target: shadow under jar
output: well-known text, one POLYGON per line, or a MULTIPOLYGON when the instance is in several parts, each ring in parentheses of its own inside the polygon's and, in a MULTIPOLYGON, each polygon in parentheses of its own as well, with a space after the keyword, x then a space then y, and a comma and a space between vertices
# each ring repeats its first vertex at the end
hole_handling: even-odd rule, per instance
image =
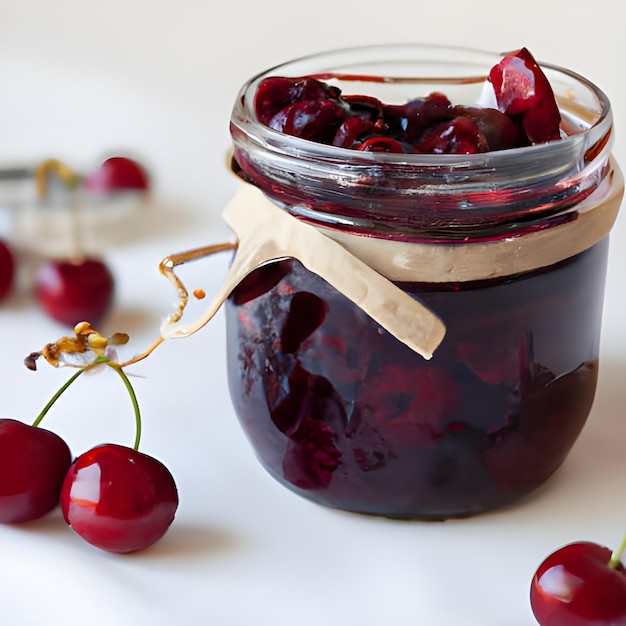
POLYGON ((609 101, 595 85, 565 69, 542 64, 561 108, 563 139, 538 145, 471 155, 398 154, 362 152, 324 145, 278 133, 257 120, 252 103, 259 83, 268 76, 325 75, 346 94, 366 93, 386 102, 402 102, 438 90, 455 103, 479 102, 488 70, 501 58, 486 52, 427 46, 379 46, 336 51, 292 61, 253 78, 240 91, 231 119, 235 172, 295 217, 317 227, 425 305, 445 323, 447 333, 431 360, 426 360, 375 323, 359 307, 291 257, 256 268, 233 292, 226 305, 229 387, 237 415, 263 467, 282 484, 310 500, 338 509, 399 518, 440 519, 468 516, 513 503, 543 484, 563 462, 589 415, 596 389, 599 343, 609 231, 618 210, 623 187, 620 173, 610 156, 612 119, 609 101))

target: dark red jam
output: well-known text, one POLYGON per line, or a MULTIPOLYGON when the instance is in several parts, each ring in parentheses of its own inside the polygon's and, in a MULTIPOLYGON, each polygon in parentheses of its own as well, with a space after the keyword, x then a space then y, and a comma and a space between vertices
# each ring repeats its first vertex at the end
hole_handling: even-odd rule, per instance
POLYGON ((314 502, 345 510, 400 518, 439 519, 468 516, 514 503, 543 484, 563 462, 587 419, 595 394, 609 225, 584 247, 570 248, 571 228, 581 216, 598 221, 604 197, 614 171, 609 159, 612 131, 611 105, 600 90, 566 69, 538 65, 525 48, 502 58, 443 49, 389 46, 328 53, 290 63, 253 78, 242 90, 231 115, 235 171, 292 216, 332 234, 358 256, 376 259, 390 276, 407 276, 398 286, 430 308, 446 324, 446 335, 430 361, 424 359, 379 326, 355 304, 292 258, 274 262, 252 272, 232 294, 226 305, 230 391, 237 414, 261 463, 279 482, 314 502), (553 257, 522 266, 519 260, 534 255, 531 241, 542 241, 553 257), (504 241, 508 253, 495 254, 504 241))
POLYGON ((234 292, 227 303, 228 365, 230 391, 238 416, 264 468, 282 484, 314 501, 344 510, 402 518, 441 519, 471 515, 511 503, 540 486, 560 466, 582 428, 590 410, 596 387, 600 323, 608 242, 608 237, 586 251, 547 268, 511 277, 463 283, 401 284, 403 289, 438 313, 447 326, 447 335, 430 362, 423 359, 377 325, 355 305, 295 260, 279 261, 257 269, 234 292))
MULTIPOLYGON (((290 78, 282 76, 272 76, 261 81, 255 94, 254 110, 260 122, 284 134, 338 147, 362 151, 419 154, 472 154, 521 147, 560 139, 561 116, 549 81, 529 51, 523 48, 515 53, 507 55, 490 70, 488 79, 495 99, 494 106, 477 106, 455 105, 442 92, 433 92, 425 97, 413 99, 403 104, 387 104, 370 95, 346 95, 338 88, 319 78, 339 78, 336 74, 290 78)), ((354 80, 361 77, 342 75, 343 79, 354 80)), ((376 77, 365 77, 374 82, 376 77)))

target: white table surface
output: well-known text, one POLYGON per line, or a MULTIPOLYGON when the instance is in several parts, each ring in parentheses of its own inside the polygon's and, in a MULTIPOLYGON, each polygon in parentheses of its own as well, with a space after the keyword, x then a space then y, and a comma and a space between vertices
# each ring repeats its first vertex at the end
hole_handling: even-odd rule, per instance
MULTIPOLYGON (((599 390, 589 423, 566 463, 544 489, 516 507, 464 521, 447 523, 402 523, 344 514, 312 505, 279 486, 260 468, 235 418, 226 387, 224 321, 221 314, 192 339, 170 341, 132 370, 144 417, 142 449, 166 462, 176 479, 182 500, 176 519, 164 540, 144 553, 123 557, 102 553, 78 539, 64 524, 58 512, 31 524, 0 527, 0 620, 14 626, 33 624, 279 626, 532 626, 527 590, 535 567, 554 547, 579 538, 615 545, 626 530, 625 474, 626 302, 622 269, 626 263, 626 228, 622 215, 614 227, 605 308, 599 390)), ((113 236, 106 224, 93 241, 102 247, 117 279, 116 308, 101 330, 130 332, 134 351, 149 345, 174 298, 173 291, 156 269, 162 256, 229 236, 218 215, 237 185, 224 166, 231 106, 240 84, 255 72, 300 55, 348 45, 418 41, 506 50, 526 45, 539 59, 571 67, 598 83, 612 99, 616 121, 615 155, 626 163, 626 85, 622 70, 626 49, 623 2, 608 0, 596 6, 582 1, 505 3, 487 0, 430 2, 293 3, 281 0, 231 2, 119 0, 98 3, 81 0, 0 0, 0 165, 31 163, 53 156, 84 172, 106 156, 122 152, 139 156, 154 175, 154 196, 149 206, 132 210, 126 231, 113 236)), ((31 421, 68 374, 42 365, 36 374, 24 369, 22 357, 65 332, 35 308, 29 293, 20 291, 0 307, 0 415, 31 421)), ((66 438, 75 454, 105 440, 132 444, 133 412, 118 379, 106 373, 78 380, 43 422, 66 438)), ((223 258, 209 271, 206 266, 189 269, 193 284, 202 281, 208 292, 218 284, 226 262, 223 258)))

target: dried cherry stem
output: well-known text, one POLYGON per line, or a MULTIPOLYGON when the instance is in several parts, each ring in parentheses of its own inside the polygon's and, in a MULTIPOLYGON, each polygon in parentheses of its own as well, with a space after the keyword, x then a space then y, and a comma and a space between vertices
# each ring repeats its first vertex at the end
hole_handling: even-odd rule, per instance
POLYGON ((620 565, 622 556, 626 550, 626 534, 625 534, 620 544, 613 552, 610 559, 609 563, 609 567, 616 569, 620 565))
MULTIPOLYGON (((187 262, 201 259, 216 253, 237 249, 239 243, 235 241, 206 246, 181 253, 167 256, 160 262, 159 267, 160 272, 175 286, 178 297, 178 303, 175 311, 169 315, 165 322, 167 324, 173 324, 179 321, 182 317, 189 300, 189 294, 187 289, 181 280, 174 271, 174 268, 187 262)), ((132 364, 139 362, 147 357, 164 341, 164 337, 160 336, 146 351, 118 365, 120 369, 132 364)))

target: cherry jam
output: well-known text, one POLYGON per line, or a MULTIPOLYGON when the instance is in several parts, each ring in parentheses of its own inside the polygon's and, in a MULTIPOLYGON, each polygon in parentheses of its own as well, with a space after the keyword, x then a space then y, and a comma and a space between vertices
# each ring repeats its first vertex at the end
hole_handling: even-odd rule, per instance
POLYGON ((279 482, 311 501, 342 510, 399 518, 436 520, 469 516, 514 503, 542 485, 563 462, 588 418, 596 391, 604 283, 610 231, 623 191, 623 181, 610 153, 613 132, 610 102, 596 86, 566 69, 544 66, 555 96, 545 83, 520 101, 518 92, 496 93, 508 120, 489 111, 488 119, 473 106, 484 97, 485 86, 504 84, 489 68, 501 65, 498 55, 427 46, 377 46, 321 54, 291 62, 252 78, 241 90, 231 117, 234 171, 286 211, 334 239, 441 318, 446 328, 445 338, 428 361, 378 325, 360 307, 291 257, 257 267, 232 293, 226 305, 229 388, 236 413, 262 466, 279 482), (393 112, 408 118, 414 109, 459 114, 480 128, 468 144, 468 125, 456 118, 394 125, 393 112), (549 97, 562 104, 558 132, 540 116, 549 97), (496 134, 515 123, 515 144, 498 142, 496 134), (284 76, 314 76, 330 83, 286 80, 284 76))
POLYGON ((351 511, 397 517, 438 519, 469 515, 511 503, 538 487, 559 467, 583 427, 593 401, 597 377, 600 318, 608 240, 603 240, 591 249, 551 267, 512 278, 461 284, 402 284, 404 290, 437 311, 450 330, 431 361, 427 361, 395 339, 332 287, 291 259, 258 268, 233 294, 227 304, 229 384, 236 411, 262 465, 282 484, 319 503, 351 511))

